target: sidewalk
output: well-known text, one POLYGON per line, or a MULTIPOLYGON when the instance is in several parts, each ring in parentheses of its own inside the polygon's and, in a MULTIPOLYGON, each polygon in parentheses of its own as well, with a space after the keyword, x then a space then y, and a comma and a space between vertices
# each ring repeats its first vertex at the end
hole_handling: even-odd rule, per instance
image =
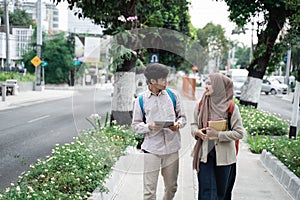
POLYGON ((0 110, 5 110, 37 103, 54 100, 71 97, 79 90, 83 88, 98 89, 103 89, 112 87, 112 85, 108 83, 109 84, 100 84, 91 86, 87 86, 65 87, 56 87, 50 86, 50 87, 46 85, 45 89, 41 91, 31 91, 19 92, 18 95, 10 95, 5 97, 5 101, 2 101, 2 96, 0 96, 0 110))
MULTIPOLYGON (((233 200, 293 200, 284 189, 269 172, 260 161, 260 154, 254 154, 249 151, 247 144, 241 141, 237 164, 237 178, 233 193, 233 200)), ((90 199, 91 200, 122 200, 143 199, 143 186, 142 182, 143 162, 143 154, 133 150, 129 151, 127 156, 123 156, 116 164, 110 177, 107 183, 110 192, 107 194, 102 194, 95 191, 90 199)), ((191 153, 195 140, 191 137, 189 124, 190 124, 194 107, 197 101, 183 100, 185 110, 188 115, 188 124, 181 130, 182 140, 182 147, 180 151, 180 168, 178 182, 178 189, 174 200, 197 200, 197 177, 195 172, 192 168, 192 160, 191 153)), ((158 200, 162 199, 164 186, 161 175, 160 174, 157 192, 157 198, 158 200)))
POLYGON ((28 105, 41 102, 54 100, 68 97, 72 96, 74 91, 72 90, 60 90, 46 89, 42 91, 31 91, 21 92, 17 95, 12 95, 6 96, 5 101, 0 100, 0 110, 5 110, 14 108, 28 105))

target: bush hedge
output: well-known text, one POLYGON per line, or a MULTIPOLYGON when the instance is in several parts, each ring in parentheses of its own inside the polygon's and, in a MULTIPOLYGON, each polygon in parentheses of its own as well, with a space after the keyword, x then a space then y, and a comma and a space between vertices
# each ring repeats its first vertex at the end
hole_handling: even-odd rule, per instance
POLYGON ((10 200, 31 199, 87 199, 97 187, 102 192, 108 191, 104 185, 106 179, 110 173, 113 166, 128 146, 136 146, 137 143, 134 137, 134 133, 129 127, 114 125, 101 127, 99 119, 92 119, 95 128, 86 131, 78 137, 74 138, 74 142, 62 146, 58 145, 52 151, 51 155, 44 160, 38 160, 35 164, 30 166, 30 170, 20 176, 18 181, 15 185, 13 184, 4 191, 0 192, 0 199, 10 200))
POLYGON ((35 76, 29 73, 27 73, 24 75, 17 72, 0 72, 0 82, 4 82, 9 79, 13 79, 17 80, 21 82, 31 82, 35 81, 35 76))
POLYGON ((288 121, 281 119, 279 115, 272 115, 266 112, 261 111, 257 109, 250 107, 243 106, 236 102, 240 108, 243 124, 247 131, 247 142, 252 153, 261 153, 263 149, 264 149, 271 153, 275 156, 294 173, 300 178, 300 141, 299 137, 295 138, 288 138, 289 128, 288 121))

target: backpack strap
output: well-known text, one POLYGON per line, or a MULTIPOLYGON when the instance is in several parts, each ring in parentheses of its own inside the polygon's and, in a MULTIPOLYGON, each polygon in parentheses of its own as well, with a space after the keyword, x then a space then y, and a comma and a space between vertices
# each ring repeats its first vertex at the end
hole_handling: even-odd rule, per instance
POLYGON ((202 99, 201 99, 198 104, 198 112, 199 112, 202 105, 202 99))
MULTIPOLYGON (((172 101, 175 113, 176 113, 176 99, 174 93, 168 88, 166 88, 166 90, 168 94, 172 101)), ((144 107, 143 99, 143 95, 142 93, 139 97, 139 103, 143 116, 143 122, 145 123, 146 121, 144 107)))
POLYGON ((231 130, 232 130, 231 123, 231 118, 233 111, 234 105, 235 105, 233 101, 231 101, 227 112, 228 112, 228 129, 231 130))
MULTIPOLYGON (((235 105, 233 101, 232 102, 231 100, 230 105, 228 109, 228 129, 231 130, 232 130, 231 123, 231 118, 233 111, 234 105, 235 105)), ((239 140, 235 140, 236 154, 237 156, 239 149, 239 140)))
POLYGON ((142 94, 140 95, 139 96, 139 103, 143 116, 143 122, 145 123, 146 122, 145 115, 144 107, 143 100, 143 94, 142 94))
POLYGON ((171 99, 173 104, 174 110, 176 110, 176 99, 173 92, 168 88, 166 88, 166 90, 171 99))

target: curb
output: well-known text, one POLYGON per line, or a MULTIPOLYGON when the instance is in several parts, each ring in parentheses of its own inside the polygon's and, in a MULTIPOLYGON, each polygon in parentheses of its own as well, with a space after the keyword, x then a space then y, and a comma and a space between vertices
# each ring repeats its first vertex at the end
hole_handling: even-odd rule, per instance
POLYGON ((299 178, 293 173, 280 161, 274 156, 269 152, 265 150, 263 150, 262 154, 261 152, 260 160, 262 163, 275 178, 282 186, 293 199, 300 199, 300 178, 299 178))

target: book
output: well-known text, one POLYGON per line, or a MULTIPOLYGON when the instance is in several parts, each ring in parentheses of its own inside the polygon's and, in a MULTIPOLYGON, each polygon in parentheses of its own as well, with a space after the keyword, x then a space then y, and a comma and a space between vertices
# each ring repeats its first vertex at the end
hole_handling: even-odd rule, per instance
POLYGON ((218 119, 216 120, 212 120, 208 121, 208 127, 214 128, 215 130, 220 131, 225 131, 226 129, 227 121, 224 119, 218 119))
MULTIPOLYGON (((218 119, 216 120, 212 120, 208 121, 208 127, 214 128, 215 130, 220 131, 225 131, 226 129, 227 121, 224 119, 218 119)), ((215 140, 219 138, 216 137, 210 137, 209 140, 215 140)))
POLYGON ((157 125, 160 125, 164 127, 162 128, 168 128, 170 126, 174 125, 174 122, 172 121, 157 121, 153 122, 157 125))

